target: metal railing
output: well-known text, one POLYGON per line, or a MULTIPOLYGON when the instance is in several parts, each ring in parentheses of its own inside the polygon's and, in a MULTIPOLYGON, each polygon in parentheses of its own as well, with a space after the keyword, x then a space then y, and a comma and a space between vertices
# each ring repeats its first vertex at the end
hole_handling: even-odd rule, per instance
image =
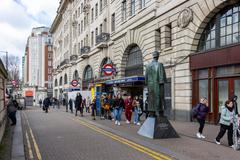
POLYGON ((96 43, 97 45, 103 42, 107 42, 110 38, 110 34, 108 33, 101 33, 100 35, 96 36, 96 43))

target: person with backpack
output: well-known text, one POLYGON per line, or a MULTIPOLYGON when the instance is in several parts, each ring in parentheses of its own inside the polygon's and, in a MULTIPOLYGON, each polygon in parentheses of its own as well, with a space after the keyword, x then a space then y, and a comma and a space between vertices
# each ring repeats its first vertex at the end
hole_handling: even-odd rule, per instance
POLYGON ((12 121, 11 125, 14 126, 12 125, 16 125, 17 121, 16 117, 17 107, 18 109, 18 104, 16 100, 15 101, 11 95, 7 97, 9 100, 7 104, 7 110, 8 116, 11 120, 12 121))
POLYGON ((203 131, 205 123, 206 117, 209 111, 208 102, 209 101, 205 98, 201 98, 200 101, 201 102, 197 104, 196 107, 194 107, 195 112, 193 116, 196 118, 199 124, 199 129, 197 135, 196 133, 197 138, 203 138, 204 140, 205 136, 201 133, 203 133, 203 131))

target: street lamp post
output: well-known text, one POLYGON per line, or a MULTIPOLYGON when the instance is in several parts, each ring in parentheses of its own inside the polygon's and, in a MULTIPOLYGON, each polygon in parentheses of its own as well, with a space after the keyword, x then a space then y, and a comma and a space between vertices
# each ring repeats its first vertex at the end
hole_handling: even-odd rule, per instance
POLYGON ((6 54, 6 69, 8 72, 8 52, 6 51, 0 51, 1 52, 6 54))

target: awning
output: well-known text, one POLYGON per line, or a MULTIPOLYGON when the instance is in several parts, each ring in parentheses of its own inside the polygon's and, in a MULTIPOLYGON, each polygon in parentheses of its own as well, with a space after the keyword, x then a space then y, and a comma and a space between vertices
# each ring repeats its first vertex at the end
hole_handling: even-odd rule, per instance
POLYGON ((141 81, 145 81, 145 77, 143 76, 133 76, 131 77, 126 77, 119 79, 105 81, 105 84, 108 85, 118 84, 127 83, 136 82, 141 81))

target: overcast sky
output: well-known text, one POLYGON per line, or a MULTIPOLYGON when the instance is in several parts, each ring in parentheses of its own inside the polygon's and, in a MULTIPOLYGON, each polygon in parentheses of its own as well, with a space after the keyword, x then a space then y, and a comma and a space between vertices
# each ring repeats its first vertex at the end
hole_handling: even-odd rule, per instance
MULTIPOLYGON (((0 51, 7 51, 11 54, 21 57, 24 55, 25 47, 27 41, 27 37, 31 34, 31 30, 33 27, 46 26, 50 27, 56 15, 56 11, 59 5, 59 0, 0 0, 0 51)), ((5 53, 0 53, 1 55, 5 53)))

